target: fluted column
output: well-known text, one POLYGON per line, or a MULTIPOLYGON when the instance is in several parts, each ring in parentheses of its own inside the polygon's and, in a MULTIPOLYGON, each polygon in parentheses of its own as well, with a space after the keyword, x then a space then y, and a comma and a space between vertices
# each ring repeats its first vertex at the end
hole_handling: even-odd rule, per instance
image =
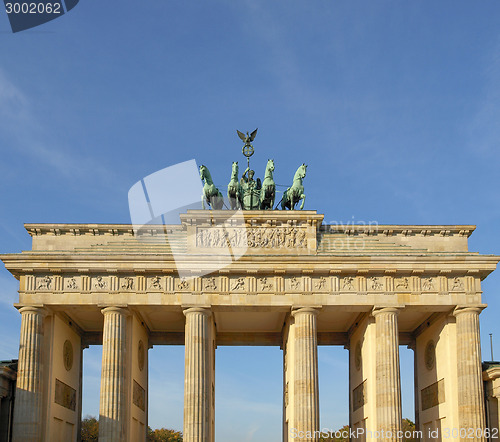
POLYGON ((399 342, 397 317, 399 312, 398 308, 377 308, 372 312, 375 318, 376 330, 376 398, 377 420, 377 430, 380 431, 380 440, 393 441, 398 441, 397 434, 401 429, 402 412, 401 399, 400 367, 399 362, 399 342))
POLYGON ((300 440, 307 441, 318 441, 319 423, 319 398, 318 375, 317 332, 317 317, 318 311, 313 308, 302 308, 292 312, 295 321, 294 326, 295 339, 294 342, 295 349, 294 365, 294 425, 298 435, 303 436, 300 440))
POLYGON ((185 372, 184 395, 184 442, 209 442, 210 432, 210 382, 210 372, 209 368, 210 344, 209 318, 211 314, 211 310, 204 308, 189 308, 183 312, 186 318, 185 331, 185 372))
POLYGON ((126 390, 126 379, 125 375, 126 363, 125 357, 126 353, 127 318, 129 314, 125 308, 113 307, 107 307, 102 310, 104 317, 103 344, 100 402, 99 435, 99 442, 115 442, 126 440, 126 423, 127 415, 126 390))
POLYGON ((482 309, 481 307, 465 307, 461 308, 457 307, 453 313, 456 318, 457 360, 457 365, 459 424, 460 428, 470 429, 474 429, 474 433, 473 438, 468 440, 483 441, 485 437, 477 437, 475 429, 482 429, 483 431, 477 431, 478 436, 484 431, 485 423, 484 397, 483 390, 481 355, 479 324, 479 315, 482 309))
POLYGON ((22 316, 21 323, 20 345, 17 378, 13 428, 13 441, 34 442, 43 441, 42 427, 43 421, 42 407, 43 395, 43 323, 46 312, 42 308, 34 307, 23 307, 19 310, 22 316))

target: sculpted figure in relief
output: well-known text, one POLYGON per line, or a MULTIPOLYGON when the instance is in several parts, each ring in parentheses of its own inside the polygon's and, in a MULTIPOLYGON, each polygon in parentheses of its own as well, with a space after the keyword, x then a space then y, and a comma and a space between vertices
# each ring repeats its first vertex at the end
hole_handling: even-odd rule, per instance
POLYGON ((245 280, 243 277, 239 277, 235 282, 232 288, 232 290, 244 289, 245 285, 245 280))
POLYGON ((422 280, 422 286, 423 290, 429 291, 433 289, 434 287, 434 283, 433 278, 427 278, 422 280))
POLYGON ((126 290, 131 290, 133 289, 133 285, 134 279, 131 277, 125 277, 121 287, 122 288, 126 290))
POLYGON ((396 289, 402 289, 406 290, 409 289, 409 279, 406 277, 402 278, 398 279, 395 286, 396 289))
POLYGON ((262 289, 263 290, 268 291, 273 289, 273 285, 272 282, 268 281, 267 277, 263 277, 258 281, 260 281, 262 289))
POLYGON ((293 290, 294 289, 298 289, 300 285, 300 280, 298 278, 294 277, 290 278, 290 284, 293 290))
POLYGON ((205 289, 208 290, 216 290, 217 288, 216 281, 215 277, 210 277, 205 280, 205 289))
POLYGON ((315 288, 318 289, 324 289, 326 282, 326 278, 324 277, 320 277, 315 283, 315 288))
POLYGON ((77 289, 77 282, 75 278, 73 277, 69 279, 67 283, 67 288, 72 289, 77 289))
POLYGON ((464 285, 460 278, 456 277, 453 280, 452 291, 459 291, 464 290, 464 285))
POLYGON ((40 279, 38 284, 37 289, 44 289, 49 290, 51 285, 52 279, 52 277, 47 275, 40 279))
POLYGON ((354 290, 354 277, 350 276, 348 277, 344 277, 343 280, 343 284, 342 288, 346 290, 354 290))
POLYGON ((97 276, 96 278, 96 282, 95 284, 98 289, 105 289, 107 285, 107 283, 102 276, 97 276))
POLYGON ((197 233, 197 245, 206 248, 217 248, 230 246, 234 248, 242 247, 259 248, 278 248, 282 247, 291 248, 302 248, 307 247, 306 230, 293 227, 275 228, 260 227, 252 228, 221 228, 215 227, 209 228, 199 229, 197 233))
POLYGON ((156 276, 151 279, 151 288, 156 289, 162 289, 161 282, 161 278, 158 276, 156 276))
POLYGON ((373 277, 371 278, 370 279, 371 289, 374 290, 381 290, 383 286, 378 277, 373 277))

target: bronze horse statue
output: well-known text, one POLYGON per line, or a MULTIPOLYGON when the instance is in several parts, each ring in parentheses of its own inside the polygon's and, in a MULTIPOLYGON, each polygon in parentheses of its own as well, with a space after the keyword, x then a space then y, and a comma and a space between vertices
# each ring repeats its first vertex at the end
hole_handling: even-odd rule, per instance
POLYGON ((203 165, 199 167, 200 173, 200 177, 204 182, 203 193, 201 198, 202 204, 203 209, 205 209, 205 202, 210 206, 212 210, 221 210, 223 206, 223 197, 221 193, 215 186, 212 180, 211 174, 206 166, 203 165))
POLYGON ((302 184, 304 177, 305 179, 307 165, 302 164, 297 170, 294 176, 292 186, 287 189, 284 193, 282 198, 281 205, 282 210, 288 209, 290 210, 294 210, 297 203, 302 200, 300 210, 302 210, 304 206, 305 200, 304 188, 302 184))
POLYGON ((242 209, 242 191, 240 183, 238 179, 238 173, 239 171, 238 162, 232 162, 232 170, 231 179, 228 185, 227 190, 227 195, 229 202, 231 211, 232 210, 242 209))
POLYGON ((273 179, 273 171, 275 170, 274 163, 274 159, 269 159, 266 166, 265 175, 262 185, 261 189, 260 198, 260 210, 272 210, 274 205, 275 199, 275 183, 273 179))

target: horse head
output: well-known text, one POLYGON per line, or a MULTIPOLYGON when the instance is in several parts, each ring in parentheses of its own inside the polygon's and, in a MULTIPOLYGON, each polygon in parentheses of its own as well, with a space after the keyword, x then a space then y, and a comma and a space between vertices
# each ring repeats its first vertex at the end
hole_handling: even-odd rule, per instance
POLYGON ((200 174, 200 178, 203 180, 205 178, 205 174, 207 169, 205 165, 201 165, 199 168, 200 174))
POLYGON ((294 181, 296 179, 301 179, 305 178, 306 174, 307 165, 306 165, 303 163, 297 170, 294 177, 294 181))
POLYGON ((268 159, 267 165, 267 169, 271 171, 274 171, 275 170, 274 161, 273 159, 268 159))

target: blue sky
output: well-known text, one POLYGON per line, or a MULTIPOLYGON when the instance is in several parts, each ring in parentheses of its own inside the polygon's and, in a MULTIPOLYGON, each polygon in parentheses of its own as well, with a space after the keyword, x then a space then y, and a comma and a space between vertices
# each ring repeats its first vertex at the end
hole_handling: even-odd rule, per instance
MULTIPOLYGON (((0 246, 2 253, 30 249, 30 238, 22 226, 26 222, 130 222, 126 193, 135 182, 161 168, 194 158, 209 167, 217 184, 228 184, 232 161, 243 160, 235 129, 246 131, 259 127, 252 164, 261 178, 268 158, 276 160, 275 182, 289 185, 298 165, 307 162, 306 207, 325 214, 325 222, 370 221, 392 224, 477 224, 477 229, 470 239, 470 250, 500 255, 499 139, 500 135, 500 3, 496 1, 360 1, 324 0, 283 2, 271 0, 190 2, 164 0, 112 1, 83 0, 69 14, 32 30, 11 34, 6 13, 0 13, 0 246)), ((278 348, 219 348, 217 355, 217 441, 281 441, 281 354, 278 348)), ((150 349, 150 425, 182 429, 183 347, 150 349)), ((320 348, 322 426, 337 428, 347 423, 347 351, 340 348, 320 348)), ((16 300, 17 283, 3 267, 0 271, 0 359, 17 358, 20 317, 11 304, 16 300)), ((482 315, 483 359, 489 359, 488 333, 494 333, 496 352, 500 358, 500 326, 498 322, 500 273, 491 275, 482 285, 489 308, 482 315)), ((85 413, 98 414, 99 347, 85 350, 85 413)), ((406 416, 412 415, 412 389, 405 386, 403 397, 406 416)), ((410 382, 411 351, 402 349, 404 375, 410 382)))

